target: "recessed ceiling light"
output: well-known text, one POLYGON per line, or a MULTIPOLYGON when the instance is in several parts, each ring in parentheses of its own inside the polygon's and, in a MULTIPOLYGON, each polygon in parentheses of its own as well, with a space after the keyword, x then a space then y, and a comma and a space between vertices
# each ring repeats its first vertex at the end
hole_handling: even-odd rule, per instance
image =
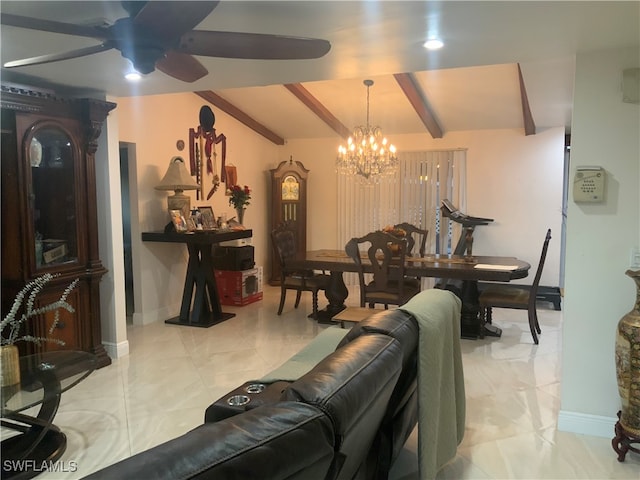
POLYGON ((424 48, 428 49, 429 50, 436 50, 442 48, 444 44, 441 40, 435 39, 429 39, 423 44, 424 48))
POLYGON ((130 72, 125 75, 125 78, 130 81, 137 81, 141 79, 141 75, 139 73, 135 72, 130 72))

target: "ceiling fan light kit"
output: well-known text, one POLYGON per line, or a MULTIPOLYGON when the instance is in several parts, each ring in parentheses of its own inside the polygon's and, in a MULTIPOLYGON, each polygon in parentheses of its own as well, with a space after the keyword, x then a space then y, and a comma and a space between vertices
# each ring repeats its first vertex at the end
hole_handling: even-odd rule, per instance
POLYGON ((423 45, 427 50, 437 50, 443 47, 444 43, 440 40, 435 38, 431 38, 426 41, 423 45))
POLYGON ((374 182, 380 177, 395 172, 398 165, 398 160, 395 146, 384 137, 379 126, 371 127, 369 120, 369 88, 375 83, 371 80, 364 80, 364 84, 367 88, 367 101, 366 124, 355 127, 352 136, 348 138, 348 142, 346 147, 342 145, 338 148, 338 155, 336 163, 336 169, 338 173, 349 175, 357 175, 366 182, 374 182))
POLYGON ((43 55, 4 63, 5 68, 23 67, 77 58, 113 49, 120 51, 123 57, 128 59, 139 73, 148 74, 157 69, 170 76, 185 82, 193 82, 207 75, 209 71, 192 55, 208 57, 273 60, 314 59, 326 55, 332 46, 326 40, 267 34, 194 30, 218 5, 219 1, 160 1, 138 2, 122 1, 122 5, 129 15, 108 26, 86 26, 9 14, 0 14, 0 24, 9 26, 96 39, 100 44, 63 53, 43 55))
POLYGON ((125 78, 129 81, 133 82, 141 80, 142 76, 137 72, 135 71, 133 71, 125 74, 125 78))

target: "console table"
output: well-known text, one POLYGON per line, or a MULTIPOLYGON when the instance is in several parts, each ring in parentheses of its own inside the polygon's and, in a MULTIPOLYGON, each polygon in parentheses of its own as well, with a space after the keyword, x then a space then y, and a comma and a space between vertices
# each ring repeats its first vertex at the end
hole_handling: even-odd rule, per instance
POLYGON ((187 245, 189 256, 180 312, 179 316, 166 320, 165 323, 206 328, 235 316, 235 314, 222 312, 214 273, 212 249, 215 244, 226 241, 252 237, 252 230, 243 230, 239 231, 200 231, 193 233, 161 232, 142 232, 142 241, 156 242, 183 243, 187 245))
POLYGON ((27 479, 42 473, 42 465, 59 460, 66 448, 66 436, 53 422, 63 392, 73 387, 85 378, 96 368, 98 361, 96 356, 90 353, 81 351, 55 351, 20 357, 21 383, 1 388, 1 425, 22 433, 2 440, 1 444, 2 456, 2 478, 27 479), (34 417, 21 413, 26 410, 41 404, 38 414, 34 417))

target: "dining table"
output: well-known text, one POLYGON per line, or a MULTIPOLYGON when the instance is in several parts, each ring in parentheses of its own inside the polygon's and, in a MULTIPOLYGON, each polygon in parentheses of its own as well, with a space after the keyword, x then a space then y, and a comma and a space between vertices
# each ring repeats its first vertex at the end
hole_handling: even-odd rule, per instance
MULTIPOLYGON (((427 254, 423 256, 406 256, 405 261, 405 276, 410 277, 429 277, 439 279, 436 284, 441 288, 450 289, 462 299, 461 330, 461 337, 474 339, 482 338, 486 335, 500 337, 502 332, 500 328, 494 325, 486 325, 480 314, 478 298, 478 282, 506 282, 527 277, 530 268, 530 264, 515 257, 507 256, 486 256, 427 254)), ((288 261, 288 267, 303 270, 321 270, 329 272, 330 278, 325 293, 329 305, 318 312, 318 323, 332 323, 332 318, 346 308, 345 301, 349 293, 343 277, 344 272, 357 272, 356 263, 342 250, 320 249, 305 252, 297 255, 288 261)), ((371 271, 371 265, 364 253, 362 260, 365 272, 371 271)))

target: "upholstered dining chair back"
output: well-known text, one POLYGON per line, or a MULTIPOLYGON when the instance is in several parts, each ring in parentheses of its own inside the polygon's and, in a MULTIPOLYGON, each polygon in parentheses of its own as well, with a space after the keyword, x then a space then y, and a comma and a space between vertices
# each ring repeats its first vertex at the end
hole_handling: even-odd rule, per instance
POLYGON ((274 230, 272 233, 273 244, 275 248, 279 262, 281 267, 285 267, 286 260, 295 256, 296 252, 296 246, 295 235, 293 231, 285 229, 280 230, 274 230))
POLYGON ((551 237, 551 230, 548 228, 543 244, 539 262, 533 281, 530 287, 520 287, 516 285, 500 284, 493 284, 483 290, 479 297, 479 304, 482 317, 487 323, 491 323, 492 319, 492 308, 503 308, 527 310, 530 330, 535 344, 539 343, 538 336, 541 332, 537 316, 536 302, 538 289, 541 278, 549 244, 551 237))
POLYGON ((345 245, 346 254, 353 259, 356 265, 360 288, 360 306, 364 307, 367 302, 371 308, 377 303, 383 304, 387 308, 389 304, 396 305, 401 305, 420 291, 420 283, 414 279, 406 279, 405 274, 405 261, 407 249, 407 242, 405 238, 397 237, 383 231, 376 231, 359 238, 353 238, 345 245), (365 276, 365 267, 361 257, 363 253, 370 264, 370 272, 374 279, 367 283, 365 276))
POLYGON ((287 262, 296 255, 297 250, 295 234, 292 230, 285 228, 272 230, 271 236, 274 254, 278 260, 280 267, 280 275, 281 295, 280 302, 277 314, 281 315, 285 302, 287 290, 296 290, 296 299, 294 307, 298 308, 303 290, 312 292, 312 317, 317 319, 318 307, 318 291, 326 289, 330 276, 322 273, 316 273, 312 270, 297 270, 289 268, 287 262))
POLYGON ((407 250, 407 255, 415 255, 414 248, 418 244, 418 253, 421 257, 425 255, 426 247, 426 242, 428 234, 428 230, 421 229, 412 224, 405 222, 394 225, 394 228, 398 228, 404 230, 407 234, 406 238, 408 243, 407 250))

